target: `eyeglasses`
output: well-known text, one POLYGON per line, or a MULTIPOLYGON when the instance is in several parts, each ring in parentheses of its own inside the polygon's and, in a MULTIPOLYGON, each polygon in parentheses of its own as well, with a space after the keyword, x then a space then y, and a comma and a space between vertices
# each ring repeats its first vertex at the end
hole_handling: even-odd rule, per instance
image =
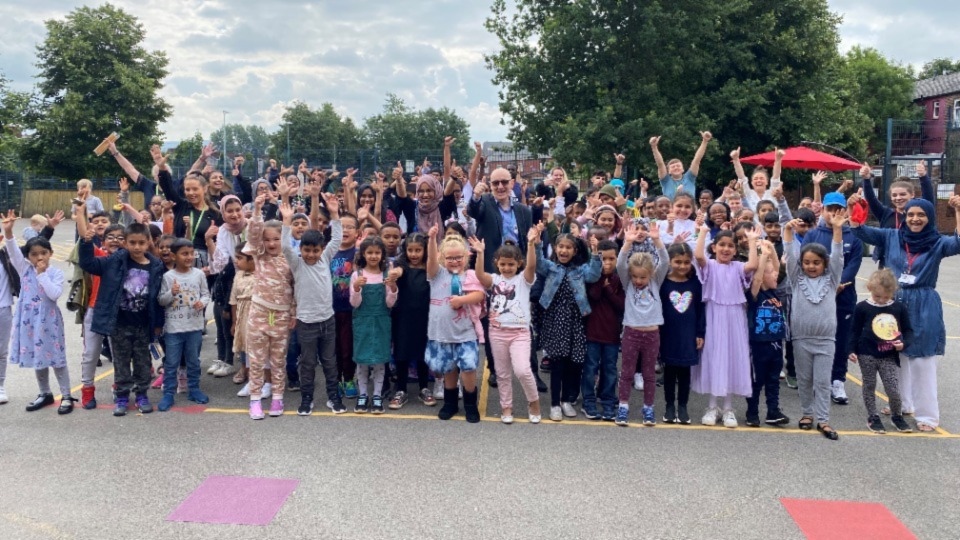
POLYGON ((107 235, 106 237, 105 235, 105 240, 114 241, 123 241, 125 237, 123 236, 111 235, 107 235))
POLYGON ((510 181, 508 180, 499 180, 497 181, 491 181, 491 185, 495 187, 498 186, 504 186, 508 185, 510 181))
POLYGON ((342 225, 342 229, 345 230, 356 230, 357 228, 358 227, 346 225, 342 225))
POLYGON ((444 257, 445 261, 450 262, 461 262, 464 258, 464 256, 457 256, 455 257, 444 257))
POLYGON ((163 204, 160 202, 152 202, 151 201, 150 206, 160 206, 163 204))

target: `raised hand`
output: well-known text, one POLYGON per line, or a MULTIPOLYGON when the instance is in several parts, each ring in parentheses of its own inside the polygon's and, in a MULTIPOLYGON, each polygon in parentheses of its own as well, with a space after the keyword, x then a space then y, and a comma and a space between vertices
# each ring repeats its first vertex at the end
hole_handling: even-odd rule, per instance
POLYGON ((166 164, 170 154, 164 156, 161 151, 160 146, 155 144, 150 147, 150 153, 155 165, 162 167, 166 164))
POLYGON ((754 228, 746 230, 746 235, 749 241, 754 242, 758 241, 761 237, 762 233, 759 227, 754 227, 754 228))
POLYGON ((211 224, 207 230, 204 236, 205 240, 214 240, 217 236, 219 231, 219 227, 213 224, 211 224))
POLYGON ((832 227, 836 229, 841 227, 847 222, 848 218, 848 209, 842 209, 836 212, 830 220, 832 227))
POLYGON ((125 177, 121 177, 118 182, 120 191, 125 192, 129 191, 130 184, 128 179, 125 177))
POLYGON ((818 171, 812 175, 812 180, 813 184, 818 185, 827 177, 827 173, 824 171, 818 171))
POLYGON ((736 149, 730 152, 730 156, 732 160, 738 160, 740 157, 741 151, 741 147, 737 147, 736 149))
MULTIPOLYGON (((679 244, 686 243, 691 235, 691 231, 683 231, 675 236, 673 240, 673 244, 679 244)), ((653 229, 651 229, 651 237, 653 237, 653 229)))
POLYGON ((781 149, 777 148, 775 152, 775 155, 776 159, 782 160, 784 158, 786 153, 784 149, 781 149))
POLYGON ((591 251, 593 254, 597 254, 597 251, 599 243, 598 237, 594 235, 590 238, 590 242, 589 243, 591 251))
MULTIPOLYGON (((478 238, 474 236, 468 237, 468 242, 472 250, 477 253, 484 253, 485 247, 485 241, 478 238)), ((533 227, 531 230, 535 230, 533 227)), ((529 232, 528 235, 529 238, 529 232)))
POLYGON ((212 142, 202 148, 201 155, 204 159, 211 157, 216 151, 215 145, 212 142))
POLYGON ((625 161, 625 155, 623 154, 618 153, 614 153, 613 156, 617 165, 623 165, 625 161))
MULTIPOLYGON (((859 174, 861 177, 867 179, 872 177, 872 169, 869 164, 864 164, 860 169, 859 174)), ((918 167, 919 168, 919 164, 918 167)))
POLYGON ((63 220, 65 216, 64 212, 61 210, 57 210, 52 218, 49 214, 45 214, 48 221, 48 225, 52 228, 56 228, 63 220))
POLYGON ((541 240, 541 235, 539 227, 531 227, 528 231, 527 238, 528 242, 536 244, 540 244, 541 240))
POLYGON ((173 295, 177 295, 181 293, 181 288, 177 280, 175 278, 171 287, 171 292, 173 295))
POLYGON ((482 154, 482 145, 480 142, 476 141, 473 143, 474 147, 477 154, 482 154))
POLYGON ((429 229, 428 233, 428 237, 433 241, 435 241, 439 232, 439 227, 436 223, 429 229))
POLYGON ((354 292, 360 292, 363 286, 365 286, 367 282, 367 278, 363 275, 359 275, 354 282, 354 292))
POLYGON ((782 201, 784 198, 783 192, 782 185, 778 185, 777 187, 773 188, 772 193, 772 195, 776 201, 782 201))
POLYGON ((712 133, 708 131, 702 131, 704 132, 700 132, 701 138, 702 136, 702 141, 707 142, 711 141, 713 137, 712 133))
POLYGON ((921 162, 917 163, 916 168, 915 166, 916 172, 918 177, 923 177, 927 175, 927 168, 925 163, 921 161, 921 162))
POLYGON ((643 178, 641 178, 639 182, 640 188, 641 188, 641 192, 647 192, 649 188, 649 183, 643 178))
POLYGON ((254 208, 256 213, 260 213, 265 203, 267 198, 267 194, 258 195, 254 201, 254 208))
POLYGON ((323 196, 324 204, 330 214, 330 219, 339 219, 339 201, 335 194, 327 193, 323 193, 322 196, 323 196))
POLYGON ((661 139, 661 136, 655 136, 650 138, 649 143, 651 147, 656 148, 657 148, 658 145, 661 139))
POLYGON ((286 222, 293 218, 294 210, 290 204, 286 201, 282 201, 279 206, 279 211, 283 220, 286 222))
POLYGON ((628 226, 624 227, 623 231, 624 235, 624 244, 631 244, 637 241, 640 233, 643 230, 639 224, 633 224, 632 226, 628 226))
MULTIPOLYGON (((648 237, 652 240, 656 240, 660 238, 660 233, 659 228, 655 226, 651 226, 648 231, 645 231, 648 237)), ((641 232, 644 232, 642 228, 640 228, 641 232)), ((639 225, 636 227, 640 227, 639 225)))
POLYGON ((444 146, 448 147, 453 145, 453 144, 456 140, 457 139, 451 136, 446 136, 444 139, 444 146))
POLYGON ((361 223, 365 221, 369 218, 370 212, 368 206, 364 205, 357 210, 357 218, 361 223))

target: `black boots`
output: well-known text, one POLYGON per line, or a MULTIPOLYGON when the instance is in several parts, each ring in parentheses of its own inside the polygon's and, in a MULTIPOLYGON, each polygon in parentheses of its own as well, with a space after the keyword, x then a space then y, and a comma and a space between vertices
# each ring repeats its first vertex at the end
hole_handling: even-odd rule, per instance
POLYGON ((464 390, 463 396, 465 416, 468 423, 478 423, 482 420, 478 408, 478 390, 476 389, 471 392, 464 390))
MULTIPOLYGON (((449 389, 444 386, 444 403, 438 413, 438 418, 442 420, 448 420, 459 412, 459 393, 457 388, 449 389)), ((465 406, 466 404, 466 392, 465 394, 465 406)), ((477 404, 475 400, 473 404, 477 404)))

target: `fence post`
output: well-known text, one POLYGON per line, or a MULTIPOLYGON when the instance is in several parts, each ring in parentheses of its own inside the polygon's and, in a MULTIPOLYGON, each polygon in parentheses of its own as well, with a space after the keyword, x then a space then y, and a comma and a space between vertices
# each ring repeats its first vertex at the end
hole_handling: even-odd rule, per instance
POLYGON ((889 205, 888 187, 890 183, 890 172, 891 162, 893 121, 892 117, 887 119, 886 134, 886 146, 883 171, 882 180, 880 188, 882 201, 885 205, 889 205))

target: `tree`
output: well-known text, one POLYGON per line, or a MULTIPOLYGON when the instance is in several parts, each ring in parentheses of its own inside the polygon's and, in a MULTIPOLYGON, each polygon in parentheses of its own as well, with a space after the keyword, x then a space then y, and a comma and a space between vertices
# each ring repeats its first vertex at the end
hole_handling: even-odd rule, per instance
POLYGON ((22 145, 23 130, 30 113, 31 102, 29 93, 12 91, 7 88, 9 80, 0 72, 0 169, 13 169, 19 160, 19 155, 22 145))
POLYGON ((253 125, 228 124, 226 143, 224 143, 223 128, 218 129, 211 134, 209 139, 222 151, 226 151, 229 156, 243 155, 251 163, 255 156, 260 157, 265 156, 271 144, 270 136, 261 126, 253 125))
POLYGON ((393 94, 388 94, 383 111, 379 114, 366 119, 363 127, 369 144, 392 156, 417 156, 424 151, 442 149, 444 136, 452 136, 457 139, 451 151, 454 158, 464 162, 470 153, 469 124, 454 111, 445 107, 438 109, 429 108, 421 111, 412 109, 400 98, 393 94))
POLYGON ((886 122, 888 118, 905 119, 910 118, 921 119, 922 109, 913 103, 914 79, 912 71, 908 68, 891 62, 875 49, 855 46, 845 55, 845 65, 849 75, 854 83, 852 87, 858 111, 870 119, 873 126, 868 142, 868 151, 875 155, 883 152, 886 144, 886 122))
POLYGON ((201 133, 198 131, 191 137, 180 141, 177 147, 173 149, 173 157, 170 163, 177 167, 190 167, 199 157, 204 144, 204 139, 201 133))
POLYGON ((954 61, 948 58, 937 58, 924 64, 917 76, 917 80, 921 80, 947 74, 960 72, 960 60, 954 61))
POLYGON ((25 142, 23 154, 27 164, 37 171, 71 178, 116 174, 116 165, 112 159, 95 156, 92 151, 112 130, 122 135, 121 144, 134 161, 148 163, 148 146, 160 138, 159 124, 171 114, 171 107, 157 95, 167 74, 167 58, 163 52, 145 50, 142 45, 146 34, 143 25, 133 16, 108 3, 96 8, 82 7, 73 11, 63 20, 46 20, 47 38, 38 46, 39 94, 38 118, 32 127, 35 131, 25 142))
POLYGON ((646 2, 607 0, 580 2, 517 0, 508 14, 505 0, 495 0, 486 26, 500 41, 500 51, 485 58, 494 75, 494 83, 501 85, 500 106, 514 143, 542 152, 550 151, 559 162, 611 167, 611 153, 625 151, 634 164, 643 162, 646 175, 654 172, 648 142, 652 135, 662 135, 661 149, 666 157, 681 157, 687 164, 699 141, 698 131, 710 129, 716 138, 701 169, 701 177, 729 179, 731 173, 726 151, 741 145, 745 153, 812 140, 828 141, 855 154, 866 148, 863 134, 869 123, 854 107, 852 93, 843 86, 844 75, 838 49, 837 17, 828 11, 826 0, 790 0, 775 3, 763 0, 646 2))
POLYGON ((271 148, 270 155, 280 161, 298 161, 303 158, 315 159, 320 151, 337 148, 346 148, 355 149, 363 146, 363 135, 350 118, 338 114, 331 103, 324 103, 316 111, 304 102, 297 101, 288 106, 282 118, 280 130, 270 136, 271 148))

